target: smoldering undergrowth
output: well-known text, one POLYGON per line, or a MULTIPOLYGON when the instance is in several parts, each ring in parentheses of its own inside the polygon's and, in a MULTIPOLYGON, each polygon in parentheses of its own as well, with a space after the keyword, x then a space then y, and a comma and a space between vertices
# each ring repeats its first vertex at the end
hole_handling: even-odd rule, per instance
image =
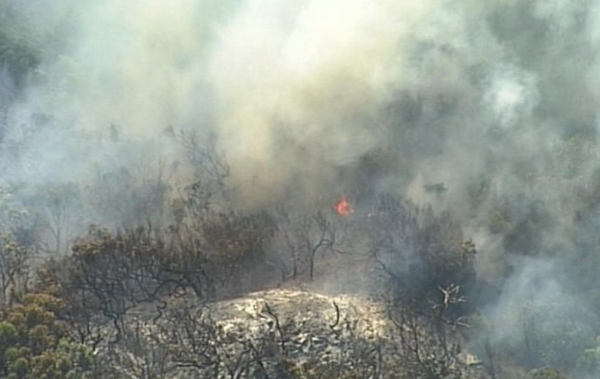
MULTIPOLYGON (((322 280, 323 262, 337 270, 326 278, 328 288, 342 288, 355 279, 343 272, 348 256, 366 255, 356 287, 369 287, 371 269, 430 290, 459 283, 483 318, 488 332, 473 338, 484 353, 486 344, 500 346, 489 357, 511 355, 504 352, 529 343, 519 364, 531 368, 552 363, 575 368, 581 351, 587 351, 585 369, 592 375, 596 342, 579 336, 597 334, 597 319, 584 315, 598 311, 597 191, 598 185, 597 99, 598 4, 594 1, 541 1, 507 0, 450 2, 385 0, 375 4, 364 0, 318 2, 185 0, 177 3, 143 0, 125 4, 115 0, 89 2, 4 0, 0 4, 0 209, 7 268, 30 256, 46 258, 67 255, 91 226, 105 225, 116 235, 143 225, 149 235, 168 229, 171 237, 185 229, 215 235, 204 250, 236 251, 259 242, 265 254, 256 259, 281 279, 314 278, 322 280), (357 210, 352 217, 340 222, 331 207, 345 194, 357 210), (381 193, 400 200, 405 217, 391 218, 396 206, 386 199, 383 213, 376 204, 381 193), (528 342, 510 333, 534 322, 528 342), (547 341, 559 341, 577 353, 558 361, 562 349, 547 341), (427 206, 436 217, 430 228, 424 220, 427 206), (474 259, 462 262, 464 251, 476 252, 474 259), (269 233, 256 233, 259 224, 269 233)), ((12 287, 29 288, 28 279, 15 282, 13 269, 6 269, 5 302, 12 287)))

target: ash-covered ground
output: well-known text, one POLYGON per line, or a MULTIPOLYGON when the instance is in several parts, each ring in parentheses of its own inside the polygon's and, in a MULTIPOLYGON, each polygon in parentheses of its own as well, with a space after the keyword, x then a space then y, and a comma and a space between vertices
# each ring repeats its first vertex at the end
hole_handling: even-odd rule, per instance
MULTIPOLYGON (((114 368, 115 377, 136 377, 141 372, 166 378, 301 378, 321 370, 331 377, 384 378, 403 377, 403 353, 397 350, 410 347, 398 340, 397 327, 407 327, 396 325, 388 316, 385 305, 380 302, 353 295, 328 295, 297 289, 274 289, 246 294, 242 297, 199 306, 190 298, 180 298, 164 316, 151 320, 147 309, 134 309, 127 318, 129 336, 107 351, 100 352, 118 361, 114 368), (167 359, 167 350, 172 354, 167 359)), ((460 378, 488 378, 477 357, 464 350, 454 355, 447 371, 441 378, 459 378, 450 372, 460 372, 460 378)), ((424 345, 432 342, 432 336, 424 336, 424 321, 417 321, 419 337, 424 345)), ((428 347, 423 350, 424 354, 443 354, 442 349, 428 347)), ((447 337, 451 340, 461 338, 459 334, 447 337)), ((424 361, 434 357, 423 355, 424 361)), ((460 341, 448 341, 449 346, 460 341)))

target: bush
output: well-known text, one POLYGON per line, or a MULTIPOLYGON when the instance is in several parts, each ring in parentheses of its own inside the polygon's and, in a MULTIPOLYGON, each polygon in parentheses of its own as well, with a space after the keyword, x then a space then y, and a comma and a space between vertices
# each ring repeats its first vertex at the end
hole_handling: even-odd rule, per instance
POLYGON ((55 312, 60 311, 60 301, 48 295, 38 294, 31 294, 25 297, 24 301, 5 313, 0 322, 0 376, 15 379, 32 379, 51 378, 55 379, 78 378, 86 378, 86 372, 91 368, 91 352, 87 347, 72 342, 65 328, 57 318, 55 312))

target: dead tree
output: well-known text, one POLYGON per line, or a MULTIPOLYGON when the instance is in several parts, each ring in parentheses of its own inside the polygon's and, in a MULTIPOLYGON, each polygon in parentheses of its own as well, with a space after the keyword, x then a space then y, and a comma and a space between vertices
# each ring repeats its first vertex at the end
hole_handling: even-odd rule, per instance
MULTIPOLYGON (((287 212, 280 209, 277 216, 278 226, 277 237, 278 247, 289 254, 291 261, 291 278, 296 279, 301 270, 308 270, 308 278, 313 281, 315 274, 315 268, 316 258, 319 253, 328 251, 332 252, 343 253, 341 249, 341 243, 338 238, 338 232, 334 224, 320 211, 311 216, 304 215, 292 216, 287 212)), ((285 263, 281 263, 282 278, 287 280, 285 263)))
POLYGON ((466 302, 466 298, 460 294, 460 286, 451 283, 447 288, 439 287, 439 289, 442 295, 438 301, 430 300, 433 324, 440 343, 445 350, 447 346, 447 340, 445 327, 446 325, 451 326, 454 330, 458 327, 468 327, 468 325, 463 321, 464 317, 456 315, 455 308, 466 302))
POLYGON ((441 344, 439 340, 427 321, 418 316, 410 307, 405 307, 399 310, 395 310, 390 314, 390 318, 393 322, 394 327, 393 332, 393 355, 399 365, 411 378, 420 379, 443 379, 451 375, 455 378, 463 378, 464 368, 458 358, 461 347, 457 344, 441 344))
POLYGON ((277 229, 275 235, 273 247, 274 251, 274 259, 277 263, 281 274, 281 280, 285 281, 290 278, 294 280, 298 278, 299 264, 299 252, 301 245, 297 232, 294 228, 294 224, 297 220, 291 216, 289 212, 281 206, 276 211, 276 225, 277 229), (287 258, 289 258, 291 268, 288 267, 287 258), (287 252, 287 257, 282 256, 287 252))

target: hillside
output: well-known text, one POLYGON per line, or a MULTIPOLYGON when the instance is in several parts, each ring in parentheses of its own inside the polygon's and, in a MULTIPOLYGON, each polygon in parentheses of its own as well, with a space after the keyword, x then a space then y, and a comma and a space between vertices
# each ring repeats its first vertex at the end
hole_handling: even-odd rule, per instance
MULTIPOLYGON (((331 296, 298 290, 276 289, 252 293, 240 298, 198 306, 188 299, 179 299, 161 319, 149 320, 146 311, 133 310, 127 321, 130 328, 136 328, 135 338, 120 342, 115 351, 102 353, 109 355, 120 363, 114 367, 114 377, 137 377, 136 373, 151 369, 156 371, 146 373, 149 377, 174 378, 322 378, 398 378, 411 377, 417 372, 403 366, 407 354, 396 350, 409 347, 395 340, 394 326, 387 316, 383 304, 356 296, 345 295, 331 296), (167 358, 166 349, 175 353, 171 358, 167 358)), ((476 357, 464 351, 448 361, 448 372, 460 372, 461 378, 487 378, 476 357)), ((430 336, 420 335, 423 353, 443 355, 443 350, 425 345, 432 342, 430 336)), ((445 375, 439 378, 455 378, 459 376, 445 375)))

